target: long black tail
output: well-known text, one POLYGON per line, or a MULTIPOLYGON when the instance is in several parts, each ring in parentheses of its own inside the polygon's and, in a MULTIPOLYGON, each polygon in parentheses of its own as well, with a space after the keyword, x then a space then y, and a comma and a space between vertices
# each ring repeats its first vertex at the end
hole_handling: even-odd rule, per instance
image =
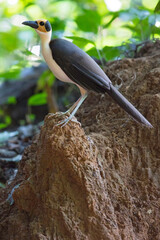
POLYGON ((148 127, 152 128, 153 127, 145 117, 130 103, 116 88, 112 85, 111 86, 111 87, 109 91, 106 92, 116 101, 116 103, 120 106, 130 115, 137 121, 147 126, 148 127))

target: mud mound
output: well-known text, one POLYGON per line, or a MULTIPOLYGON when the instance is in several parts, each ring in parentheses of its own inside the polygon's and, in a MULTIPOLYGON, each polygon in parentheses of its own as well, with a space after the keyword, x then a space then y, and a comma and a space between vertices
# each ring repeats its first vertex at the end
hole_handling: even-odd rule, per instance
POLYGON ((19 168, 19 172, 15 180, 6 190, 1 193, 1 214, 0 235, 3 240, 14 239, 33 240, 37 239, 70 240, 126 240, 130 239, 137 240, 160 240, 160 234, 160 118, 160 52, 155 55, 133 59, 128 59, 107 63, 105 71, 115 84, 121 86, 120 90, 141 112, 153 125, 154 129, 148 129, 135 122, 106 95, 90 94, 77 115, 82 124, 83 130, 75 120, 71 122, 63 128, 55 126, 60 117, 59 115, 48 115, 45 119, 45 123, 39 136, 31 146, 26 150, 19 168), (16 184, 21 184, 14 192, 13 197, 15 202, 11 207, 6 200, 7 195, 16 184))

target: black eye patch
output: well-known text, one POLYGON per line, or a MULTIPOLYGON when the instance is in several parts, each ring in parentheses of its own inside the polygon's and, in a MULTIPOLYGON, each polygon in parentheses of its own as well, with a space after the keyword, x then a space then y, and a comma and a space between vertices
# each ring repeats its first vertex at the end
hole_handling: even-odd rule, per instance
POLYGON ((51 25, 48 20, 47 22, 46 20, 45 27, 45 28, 48 33, 51 29, 51 25))
POLYGON ((44 24, 44 22, 42 21, 39 23, 42 27, 44 24))

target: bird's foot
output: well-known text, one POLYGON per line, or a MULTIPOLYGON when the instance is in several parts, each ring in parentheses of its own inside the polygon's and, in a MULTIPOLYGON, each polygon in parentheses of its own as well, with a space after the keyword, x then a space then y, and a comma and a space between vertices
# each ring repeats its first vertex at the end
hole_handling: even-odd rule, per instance
POLYGON ((87 97, 87 93, 85 93, 85 94, 81 96, 71 108, 63 114, 61 115, 65 115, 70 114, 68 118, 66 118, 58 123, 56 126, 62 125, 60 126, 63 127, 73 118, 76 113, 78 109, 86 98, 87 97))
POLYGON ((70 121, 72 121, 79 124, 81 127, 81 123, 77 121, 77 119, 76 118, 71 115, 73 114, 69 115, 68 117, 56 124, 56 126, 60 126, 63 127, 70 121))

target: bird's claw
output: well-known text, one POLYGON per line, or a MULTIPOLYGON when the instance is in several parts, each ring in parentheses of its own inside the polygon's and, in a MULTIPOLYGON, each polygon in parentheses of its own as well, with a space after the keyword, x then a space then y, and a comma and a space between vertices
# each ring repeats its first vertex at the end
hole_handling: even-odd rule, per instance
POLYGON ((56 126, 60 126, 61 124, 61 128, 65 126, 70 120, 77 123, 81 126, 81 123, 76 120, 78 119, 73 119, 72 116, 67 117, 69 118, 63 120, 56 124, 56 126))
POLYGON ((56 124, 56 126, 60 126, 60 124, 62 128, 63 127, 67 124, 69 120, 68 119, 64 119, 66 120, 60 121, 60 122, 56 124), (67 120, 68 120, 68 121, 67 122, 67 120))

